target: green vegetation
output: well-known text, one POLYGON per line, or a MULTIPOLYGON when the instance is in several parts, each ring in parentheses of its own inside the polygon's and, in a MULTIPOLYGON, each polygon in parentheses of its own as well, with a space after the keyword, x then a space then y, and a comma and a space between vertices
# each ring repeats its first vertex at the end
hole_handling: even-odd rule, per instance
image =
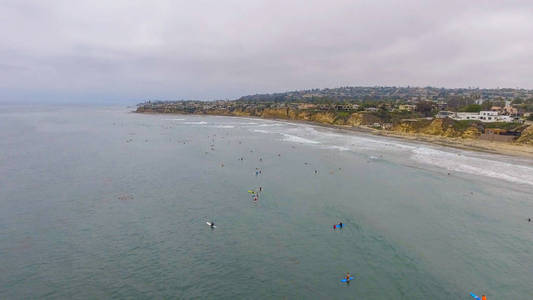
POLYGON ((509 130, 513 130, 521 125, 518 124, 516 123, 495 122, 492 123, 484 123, 484 128, 495 128, 509 130))
POLYGON ((341 118, 345 119, 349 117, 350 116, 350 112, 344 111, 338 111, 336 114, 338 118, 341 118))
POLYGON ((470 104, 466 106, 461 108, 460 111, 463 112, 480 112, 482 108, 482 106, 477 104, 470 104))
POLYGON ((339 121, 337 120, 347 121, 351 114, 350 112, 344 111, 337 111, 336 113, 335 122, 339 121))
POLYGON ((468 128, 474 125, 478 125, 482 123, 480 121, 472 120, 460 120, 458 121, 454 121, 453 124, 453 128, 458 131, 464 131, 468 128))

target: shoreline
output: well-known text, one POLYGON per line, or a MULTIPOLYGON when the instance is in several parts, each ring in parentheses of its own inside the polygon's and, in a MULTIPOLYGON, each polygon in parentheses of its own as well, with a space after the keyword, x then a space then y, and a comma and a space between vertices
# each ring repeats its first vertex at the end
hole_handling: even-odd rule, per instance
POLYGON ((533 159, 533 147, 511 144, 481 140, 454 138, 439 136, 420 134, 409 134, 392 131, 380 130, 364 126, 355 127, 326 124, 316 122, 300 120, 272 119, 259 117, 256 119, 263 119, 288 122, 302 123, 317 126, 349 132, 365 133, 371 135, 393 138, 398 140, 442 146, 456 149, 510 156, 524 158, 533 159))
POLYGON ((430 144, 458 149, 502 155, 524 158, 533 159, 533 147, 522 145, 513 144, 501 142, 488 141, 476 139, 451 138, 442 136, 421 134, 411 134, 385 130, 380 130, 364 126, 347 126, 328 124, 313 121, 289 119, 270 118, 266 118, 255 116, 245 116, 209 114, 193 114, 171 113, 143 112, 139 112, 133 111, 134 113, 160 115, 167 114, 175 115, 212 116, 218 116, 267 120, 271 120, 281 122, 290 122, 306 124, 316 126, 344 131, 370 134, 371 135, 387 137, 406 141, 430 144))

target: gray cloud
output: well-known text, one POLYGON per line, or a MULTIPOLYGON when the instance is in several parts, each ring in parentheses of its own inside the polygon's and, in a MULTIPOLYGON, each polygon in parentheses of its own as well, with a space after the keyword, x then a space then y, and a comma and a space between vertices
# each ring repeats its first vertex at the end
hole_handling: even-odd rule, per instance
POLYGON ((346 85, 406 85, 460 87, 516 87, 533 88, 533 20, 533 1, 414 1, 410 0, 358 1, 275 0, 253 1, 49 1, 2 0, 0 8, 0 101, 50 100, 89 101, 97 97, 101 99, 191 98, 198 99, 231 98, 251 93, 346 85))

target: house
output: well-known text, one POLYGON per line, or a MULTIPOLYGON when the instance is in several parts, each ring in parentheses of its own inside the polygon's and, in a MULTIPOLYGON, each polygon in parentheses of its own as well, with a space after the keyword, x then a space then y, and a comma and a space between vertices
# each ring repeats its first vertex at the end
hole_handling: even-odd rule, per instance
POLYGON ((461 112, 457 113, 453 116, 450 117, 455 120, 478 120, 482 122, 516 122, 519 118, 506 115, 502 115, 497 111, 480 111, 479 113, 461 112))
MULTIPOLYGON (((480 111, 479 114, 479 120, 483 121, 484 122, 494 122, 496 121, 498 116, 499 116, 499 112, 494 110, 493 111, 491 107, 491 111, 480 111)), ((493 107, 494 109, 494 106, 493 107)))
POLYGON ((515 108, 511 106, 505 106, 503 110, 504 113, 510 115, 517 115, 518 113, 518 109, 515 108))
POLYGON ((511 101, 505 101, 505 107, 503 108, 503 112, 504 114, 513 115, 517 115, 519 110, 513 107, 512 108, 511 101))
POLYGON ((480 120, 480 114, 478 113, 463 112, 459 112, 451 116, 452 119, 459 120, 480 120))
POLYGON ((456 113, 448 111, 439 111, 436 116, 436 118, 447 118, 447 117, 451 118, 456 116, 456 113))
POLYGON ((378 110, 378 108, 373 107, 369 107, 365 109, 365 111, 372 112, 377 112, 378 110))
POLYGON ((341 110, 339 111, 345 110, 343 111, 350 110, 356 110, 360 107, 359 106, 358 104, 337 104, 335 107, 336 110, 341 110))
POLYGON ((311 109, 316 107, 316 104, 308 103, 298 103, 298 109, 311 109))
POLYGON ((416 109, 416 105, 404 104, 400 105, 399 106, 399 110, 402 111, 414 111, 416 109))

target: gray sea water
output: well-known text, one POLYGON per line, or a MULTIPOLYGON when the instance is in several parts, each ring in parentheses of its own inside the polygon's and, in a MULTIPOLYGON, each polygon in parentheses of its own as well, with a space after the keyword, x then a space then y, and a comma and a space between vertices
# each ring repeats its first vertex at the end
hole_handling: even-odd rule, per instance
POLYGON ((276 298, 307 299, 471 299, 468 293, 485 294, 491 299, 533 299, 533 224, 526 219, 533 216, 533 164, 530 160, 466 151, 299 124, 244 118, 133 114, 123 107, 6 107, 0 109, 0 299, 106 299, 110 298, 249 299, 276 298), (348 270, 356 278, 349 284, 339 282, 348 270), (258 201, 254 201, 248 190, 263 188, 258 201), (332 225, 342 220, 344 229, 333 230, 332 225), (210 230, 206 222, 213 219, 218 227, 210 230))

